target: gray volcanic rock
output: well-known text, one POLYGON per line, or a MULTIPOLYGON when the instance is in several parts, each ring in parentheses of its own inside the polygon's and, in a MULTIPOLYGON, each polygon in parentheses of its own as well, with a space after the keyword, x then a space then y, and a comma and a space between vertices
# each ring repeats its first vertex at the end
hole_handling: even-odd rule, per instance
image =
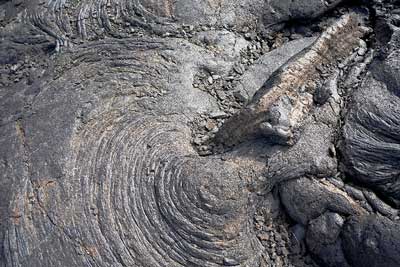
POLYGON ((307 242, 308 247, 313 254, 317 256, 322 263, 323 266, 350 266, 347 261, 343 252, 342 247, 342 242, 340 238, 341 229, 344 223, 344 220, 338 213, 327 212, 315 219, 310 222, 308 229, 306 242, 307 242))
POLYGON ((295 132, 305 123, 308 114, 314 109, 313 95, 317 92, 318 84, 334 73, 333 69, 337 66, 340 60, 345 61, 362 41, 362 37, 368 32, 368 28, 363 25, 363 15, 356 12, 351 12, 342 16, 326 29, 312 45, 288 61, 269 78, 255 95, 250 103, 244 109, 233 116, 225 123, 216 137, 217 141, 228 146, 232 146, 261 134, 267 137, 272 137, 272 142, 292 145, 295 141, 295 132))
POLYGON ((399 76, 397 71, 400 67, 398 59, 399 48, 397 39, 400 33, 400 30, 395 30, 389 43, 378 59, 373 64, 370 71, 361 86, 355 93, 348 113, 343 131, 344 135, 343 150, 345 161, 350 177, 383 193, 385 197, 398 204, 400 199, 400 164, 400 147, 399 143, 400 121, 400 101, 397 81, 399 76))
POLYGON ((371 266, 399 266, 400 262, 400 247, 398 241, 400 237, 400 231, 399 224, 380 216, 371 215, 366 217, 356 218, 352 218, 345 224, 343 232, 343 247, 346 254, 346 257, 353 266, 362 266, 366 265, 371 266))
MULTIPOLYGON (((217 68, 222 74, 229 63, 219 66, 218 59, 205 50, 179 40, 166 41, 155 38, 139 38, 135 39, 102 41, 82 46, 71 53, 65 53, 56 64, 73 61, 74 67, 65 71, 56 79, 43 84, 30 109, 31 114, 12 124, 11 132, 15 132, 22 144, 22 162, 26 162, 23 176, 13 183, 27 183, 25 187, 9 199, 15 217, 5 233, 5 260, 18 265, 43 266, 82 266, 89 255, 92 262, 104 265, 109 264, 155 266, 166 262, 173 266, 202 265, 222 265, 225 258, 241 262, 256 262, 258 257, 251 248, 257 247, 255 236, 250 239, 246 205, 248 193, 233 164, 215 159, 200 159, 190 145, 191 133, 187 123, 197 114, 219 110, 213 99, 204 92, 191 87, 192 75, 200 68, 217 68), (176 49, 181 46, 185 48, 185 56, 177 57, 176 49), (31 239, 24 241, 15 236, 16 231, 20 235, 30 235, 31 239), (226 171, 232 174, 232 183, 228 183, 226 171), (247 251, 253 254, 246 255, 238 251, 247 251), (102 64, 96 64, 101 58, 102 64)), ((18 172, 11 165, 9 169, 13 178, 18 172)), ((9 164, 17 164, 8 157, 9 164)))
POLYGON ((333 8, 342 2, 342 0, 318 1, 320 0, 303 1, 299 0, 289 1, 285 0, 279 1, 269 0, 266 6, 266 11, 263 17, 264 21, 266 27, 271 27, 277 24, 293 20, 309 19, 317 17, 323 13, 333 8))
POLYGON ((360 206, 345 193, 326 180, 318 181, 307 178, 301 178, 283 183, 280 188, 280 194, 283 205, 291 218, 302 225, 307 225, 312 220, 316 219, 324 213, 329 211, 345 215, 353 215, 364 214, 365 212, 360 206))
POLYGON ((399 213, 396 205, 399 201, 399 157, 400 131, 398 12, 393 1, 375 1, 358 8, 344 1, 332 1, 168 0, 49 0, 0 1, 0 266, 38 267, 119 266, 157 267, 226 266, 260 267, 271 266, 399 266, 399 213), (283 27, 286 22, 296 24, 302 19, 303 31, 283 27), (321 15, 334 9, 327 17, 321 15))
POLYGON ((298 40, 294 40, 266 54, 261 57, 244 73, 235 89, 248 101, 252 98, 258 89, 262 87, 262 86, 274 72, 278 69, 292 57, 298 53, 303 50, 314 42, 316 38, 311 37, 309 38, 303 38, 298 40))

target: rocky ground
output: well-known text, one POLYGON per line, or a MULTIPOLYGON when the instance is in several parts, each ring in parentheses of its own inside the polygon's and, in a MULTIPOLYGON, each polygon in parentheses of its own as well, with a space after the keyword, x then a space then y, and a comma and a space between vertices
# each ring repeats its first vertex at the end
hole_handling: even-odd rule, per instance
POLYGON ((0 0, 0 266, 244 266, 249 267, 282 266, 400 266, 400 40, 400 2, 393 0, 356 1, 216 0, 0 0))

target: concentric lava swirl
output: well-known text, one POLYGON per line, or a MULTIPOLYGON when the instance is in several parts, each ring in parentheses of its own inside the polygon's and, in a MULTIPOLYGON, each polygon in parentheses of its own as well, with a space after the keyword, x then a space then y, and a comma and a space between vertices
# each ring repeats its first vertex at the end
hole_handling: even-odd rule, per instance
POLYGON ((93 260, 102 263, 117 261, 124 265, 137 264, 141 266, 216 266, 230 264, 234 265, 257 261, 259 242, 251 235, 247 212, 248 192, 244 183, 238 176, 238 165, 215 158, 202 159, 197 156, 190 145, 190 130, 178 120, 183 118, 176 117, 164 118, 136 114, 115 118, 106 115, 90 123, 75 140, 78 144, 76 154, 74 178, 68 186, 70 188, 71 210, 75 210, 74 225, 91 245, 102 249, 93 253, 93 260))

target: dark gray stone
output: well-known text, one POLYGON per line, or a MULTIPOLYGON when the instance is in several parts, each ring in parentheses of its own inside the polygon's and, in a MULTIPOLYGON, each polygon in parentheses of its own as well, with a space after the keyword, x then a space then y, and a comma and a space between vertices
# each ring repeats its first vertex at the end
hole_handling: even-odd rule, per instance
POLYGON ((315 219, 327 211, 330 211, 345 215, 362 214, 366 212, 354 202, 349 196, 326 181, 319 181, 314 179, 304 178, 300 178, 294 180, 288 181, 281 184, 280 189, 281 201, 289 215, 293 220, 306 226, 311 220, 315 219))
POLYGON ((309 37, 289 42, 278 48, 267 53, 259 58, 244 74, 239 81, 237 85, 234 89, 240 92, 244 97, 247 103, 251 99, 256 92, 268 79, 271 75, 275 71, 292 57, 310 45, 317 39, 313 37, 309 37))
POLYGON ((292 1, 286 0, 280 1, 269 1, 264 15, 264 23, 267 28, 272 27, 276 24, 293 20, 311 19, 317 17, 323 13, 333 8, 337 5, 342 2, 341 0, 323 1, 316 0, 306 1, 296 0, 292 1))
MULTIPOLYGON (((398 108, 399 89, 397 19, 391 3, 369 4, 382 19, 377 19, 374 35, 361 37, 369 31, 365 15, 349 7, 337 9, 327 18, 319 16, 341 2, 237 0, 205 1, 101 0, 0 1, 0 266, 37 267, 60 266, 172 266, 231 266, 256 267, 266 265, 288 266, 295 262, 300 266, 313 265, 309 253, 324 266, 365 266, 399 266, 399 239, 397 220, 399 211, 384 202, 398 199, 398 108), (279 96, 269 110, 262 111, 255 138, 228 149, 213 142, 212 137, 241 106, 266 93, 269 85, 272 80, 279 96), (302 245, 293 263, 288 249, 287 229, 294 220, 293 232, 302 245), (366 58, 371 57, 371 43, 379 51, 365 79, 366 58), (273 26, 294 21, 294 26, 275 33, 266 34, 273 26), (356 179, 365 199, 347 185, 348 179, 356 179), (330 93, 315 90, 318 85, 326 85, 330 93), (320 40, 303 36, 318 35, 326 27, 320 40), (344 133, 339 153, 334 149, 344 133), (384 214, 387 218, 370 214, 374 212, 384 214), (343 169, 338 172, 338 164, 342 161, 343 169), (309 22, 318 16, 320 22, 309 22), (369 42, 359 40, 377 37, 369 42), (371 187, 376 194, 363 186, 371 187)), ((248 125, 246 120, 234 126, 244 128, 248 125)))
MULTIPOLYGON (((386 198, 390 199, 395 203, 399 203, 400 195, 400 164, 400 148, 399 144, 400 120, 400 99, 394 86, 396 82, 397 77, 394 73, 396 69, 400 67, 391 57, 395 57, 398 50, 393 43, 389 43, 387 49, 393 50, 390 57, 382 62, 378 60, 373 63, 371 71, 354 95, 346 120, 343 132, 344 134, 344 140, 342 148, 346 166, 350 177, 383 193, 386 198), (392 72, 385 73, 388 69, 387 64, 391 65, 392 72), (383 80, 378 77, 386 77, 383 80)), ((398 32, 392 37, 395 39, 398 32)))
POLYGON ((400 225, 384 217, 380 216, 372 215, 360 218, 356 217, 352 218, 345 224, 343 232, 343 248, 347 259, 352 266, 370 266, 377 267, 386 266, 390 267, 399 266, 400 262, 400 247, 398 241, 400 237, 400 225))
POLYGON ((319 217, 311 221, 308 226, 307 231, 306 243, 311 253, 316 256, 321 263, 322 266, 349 266, 345 258, 342 248, 342 242, 340 238, 341 229, 344 223, 344 220, 339 214, 330 212, 326 212, 319 217))

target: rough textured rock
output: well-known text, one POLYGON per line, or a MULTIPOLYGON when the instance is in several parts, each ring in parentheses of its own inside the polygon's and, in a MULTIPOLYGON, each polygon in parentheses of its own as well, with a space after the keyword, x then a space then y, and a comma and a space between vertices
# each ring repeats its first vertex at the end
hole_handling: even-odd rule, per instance
POLYGON ((364 214, 365 212, 361 207, 344 192, 340 190, 326 180, 318 181, 306 178, 300 178, 287 182, 283 183, 280 189, 282 202, 290 217, 294 219, 297 222, 306 225, 312 220, 315 219, 327 211, 338 213, 346 216, 364 214))
POLYGON ((393 200, 392 202, 398 204, 400 199, 399 190, 400 186, 399 143, 400 117, 400 101, 397 83, 399 75, 398 70, 400 66, 398 54, 400 50, 397 39, 400 37, 400 32, 395 26, 391 26, 395 28, 389 43, 383 48, 378 57, 373 63, 368 74, 361 86, 355 93, 348 113, 343 131, 344 131, 343 153, 348 172, 351 178, 357 181, 381 191, 385 198, 393 200))
POLYGON ((367 265, 372 266, 398 266, 400 262, 399 255, 399 246, 398 242, 399 234, 399 225, 384 217, 371 215, 365 217, 357 218, 353 218, 347 222, 344 227, 343 239, 344 239, 343 245, 346 257, 353 266, 367 265))
POLYGON ((312 253, 318 257, 321 262, 321 265, 326 266, 349 266, 346 259, 342 249, 342 242, 339 236, 341 232, 341 229, 344 223, 344 220, 338 213, 327 212, 315 219, 310 222, 307 232, 307 243, 308 247, 312 253))
POLYGON ((250 263, 258 259, 251 248, 257 247, 257 241, 245 234, 249 229, 247 202, 246 177, 239 178, 236 168, 223 166, 229 163, 221 161, 221 167, 214 165, 219 159, 200 159, 190 144, 191 134, 187 121, 198 113, 217 109, 215 102, 203 92, 194 89, 181 93, 191 84, 190 77, 183 77, 181 71, 196 71, 198 65, 184 57, 177 58, 173 47, 184 45, 198 55, 190 55, 201 60, 198 64, 218 65, 217 60, 211 58, 186 42, 176 41, 166 42, 154 38, 105 42, 84 46, 62 60, 77 60, 74 67, 44 86, 31 108, 33 114, 16 122, 14 130, 22 143, 26 162, 26 173, 19 182, 28 184, 13 197, 11 206, 18 217, 6 232, 5 256, 8 262, 23 265, 29 262, 31 266, 54 266, 66 264, 80 266, 85 263, 89 252, 91 264, 150 265, 222 265, 225 260, 250 263), (30 241, 19 240, 13 233, 20 235, 31 235, 30 241), (48 250, 47 242, 37 247, 43 239, 49 240, 52 249, 48 250), (108 46, 109 57, 99 53, 108 46), (102 65, 94 64, 96 57, 102 57, 102 65), (232 174, 232 183, 228 183, 227 171, 232 174), (149 77, 159 77, 155 85, 149 77), (253 255, 241 255, 240 251, 247 251, 253 255), (167 85, 162 81, 168 76, 170 80, 167 85), (70 246, 70 250, 63 250, 63 246, 70 246), (174 73, 174 77, 163 73, 174 73), (142 76, 143 70, 148 75, 142 76), (235 215, 240 210, 244 213, 235 215))
POLYGON ((290 1, 285 0, 279 1, 268 0, 267 2, 265 15, 264 16, 264 22, 266 27, 268 28, 293 20, 310 19, 315 18, 327 11, 333 8, 342 2, 341 0, 321 1, 317 0, 305 1, 298 0, 290 1))
POLYGON ((343 1, 244 1, 97 0, 14 0, 0 2, 0 266, 141 266, 238 266, 249 267, 282 266, 399 266, 399 259, 399 129, 399 7, 397 1, 367 1, 363 4, 343 1))
POLYGON ((285 143, 293 143, 293 131, 301 125, 304 119, 313 106, 312 96, 317 86, 315 82, 321 79, 320 75, 325 66, 337 64, 338 59, 346 58, 357 46, 361 37, 365 34, 365 27, 362 27, 362 18, 357 14, 350 13, 343 16, 326 30, 318 39, 301 54, 289 61, 268 80, 256 94, 249 105, 239 113, 226 122, 217 137, 219 141, 231 146, 260 133, 269 136, 278 136, 285 143), (337 41, 342 39, 342 43, 337 41))
POLYGON ((274 72, 278 69, 291 58, 312 44, 313 41, 315 41, 315 37, 308 38, 303 38, 298 40, 294 40, 268 53, 257 60, 242 77, 239 83, 235 89, 239 91, 244 97, 247 101, 251 100, 254 95, 262 86, 274 72))

